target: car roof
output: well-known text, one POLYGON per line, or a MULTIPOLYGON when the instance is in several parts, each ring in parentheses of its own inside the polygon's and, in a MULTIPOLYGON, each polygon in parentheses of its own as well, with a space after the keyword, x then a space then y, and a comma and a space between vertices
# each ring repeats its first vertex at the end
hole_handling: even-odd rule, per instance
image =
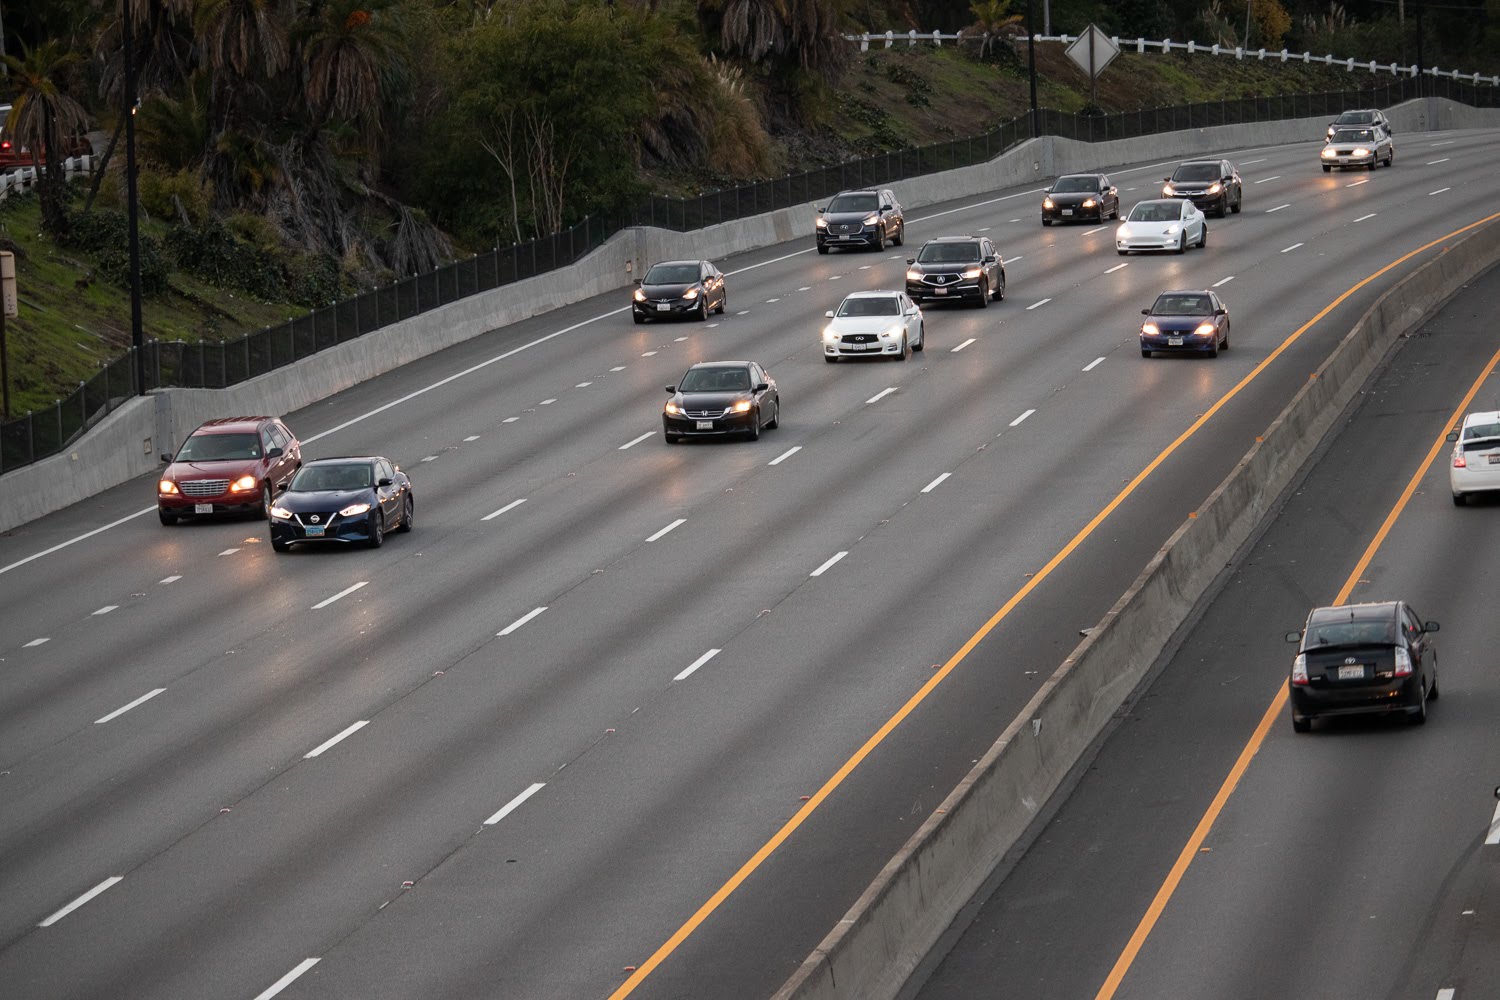
POLYGON ((851 194, 865 194, 878 195, 882 189, 868 188, 863 188, 859 189, 849 189, 838 192, 834 197, 838 197, 851 194))
POLYGON ((1082 177, 1097 178, 1104 175, 1098 172, 1075 172, 1061 175, 1056 179, 1061 180, 1070 177, 1082 177))
POLYGON ((351 463, 356 462, 374 462, 384 460, 381 456, 334 456, 311 460, 304 463, 303 468, 314 466, 351 463))
POLYGON ((1380 620, 1395 617, 1402 602, 1396 601, 1385 602, 1372 602, 1316 608, 1309 615, 1309 624, 1323 624, 1333 621, 1361 621, 1380 620))
POLYGON ((749 367, 753 362, 745 361, 732 361, 708 361, 696 363, 690 366, 689 370, 703 368, 726 367, 749 367))
POLYGON ((1190 294, 1211 294, 1209 289, 1203 289, 1191 288, 1189 289, 1173 289, 1160 292, 1158 297, 1167 295, 1190 294))
POLYGON ((858 298, 873 297, 882 297, 899 295, 900 291, 885 289, 879 289, 877 290, 870 290, 851 293, 845 296, 845 300, 858 298))
POLYGON ((1218 166, 1223 160, 1216 158, 1211 159, 1195 159, 1180 161, 1178 167, 1194 165, 1211 165, 1218 166))
POLYGON ((1474 424, 1485 423, 1493 423, 1500 422, 1500 411, 1478 411, 1465 416, 1463 423, 1464 428, 1474 424))
POLYGON ((217 418, 206 421, 191 433, 196 434, 203 433, 214 434, 218 433, 251 432, 256 431, 264 422, 276 419, 275 417, 263 416, 246 416, 217 418))
POLYGON ((1154 205, 1158 204, 1178 206, 1189 205, 1192 203, 1183 199, 1175 198, 1160 198, 1156 199, 1145 199, 1137 202, 1133 208, 1145 205, 1154 205))
POLYGON ((658 261, 651 265, 653 267, 661 265, 699 265, 705 262, 701 260, 674 260, 658 261))
POLYGON ((934 243, 957 243, 977 241, 982 237, 971 235, 964 235, 962 236, 943 236, 930 239, 926 241, 927 244, 934 243))

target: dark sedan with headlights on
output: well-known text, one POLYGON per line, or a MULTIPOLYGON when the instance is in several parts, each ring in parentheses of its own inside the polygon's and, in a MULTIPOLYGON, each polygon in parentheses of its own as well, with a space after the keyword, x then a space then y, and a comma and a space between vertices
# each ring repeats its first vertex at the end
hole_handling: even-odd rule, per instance
POLYGON ((706 320, 710 311, 724 313, 727 303, 724 276, 711 262, 704 260, 658 262, 651 267, 642 278, 636 280, 632 298, 632 313, 635 324, 645 323, 646 319, 684 317, 706 320))
POLYGON ((1208 290, 1175 290, 1161 293, 1151 308, 1141 310, 1146 317, 1141 327, 1139 337, 1142 357, 1151 357, 1154 351, 1203 353, 1216 358, 1219 351, 1229 349, 1230 321, 1227 308, 1215 292, 1208 290))
POLYGON ((1061 176, 1044 193, 1042 204, 1042 224, 1049 227, 1056 221, 1092 221, 1101 222, 1109 218, 1120 218, 1120 204, 1117 187, 1113 186, 1107 176, 1100 174, 1075 174, 1061 176))
POLYGON ((270 538, 274 551, 285 552, 297 544, 362 544, 372 548, 380 547, 389 531, 410 532, 414 521, 414 495, 410 479, 387 458, 375 456, 322 459, 305 463, 270 508, 270 538))
POLYGON ((750 440, 758 439, 763 428, 772 429, 779 426, 779 394, 775 380, 757 362, 701 362, 690 367, 676 385, 667 386, 666 391, 672 394, 663 411, 664 438, 673 445, 685 437, 716 437, 742 435, 750 440))

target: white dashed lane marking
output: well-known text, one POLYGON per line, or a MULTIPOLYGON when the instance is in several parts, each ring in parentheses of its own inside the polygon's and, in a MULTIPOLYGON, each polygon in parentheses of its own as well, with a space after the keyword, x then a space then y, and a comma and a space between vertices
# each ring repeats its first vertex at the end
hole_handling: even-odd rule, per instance
POLYGON ((502 423, 513 423, 518 421, 520 417, 512 417, 503 418, 502 423))
POLYGON ((1012 421, 1008 426, 1015 427, 1023 422, 1036 412, 1035 409, 1028 409, 1012 421))
POLYGON ((575 385, 575 388, 583 388, 591 386, 593 383, 590 381, 585 381, 575 385))
POLYGON ((423 457, 420 461, 422 463, 426 463, 431 462, 437 460, 438 456, 436 455, 431 455, 423 457))
POLYGON ((361 581, 312 606, 310 610, 319 610, 328 606, 368 585, 368 581, 361 581))
POLYGON ((1344 186, 1348 188, 1369 183, 1368 178, 1363 178, 1345 184, 1344 186))
POLYGON ((620 446, 617 450, 627 450, 653 436, 655 432, 651 431, 643 434, 620 446))
POLYGON ((1436 159, 1432 161, 1428 161, 1426 165, 1435 165, 1450 161, 1451 158, 1445 157, 1444 158, 1436 159))
POLYGON ((1299 242, 1282 249, 1278 252, 1285 254, 1303 246, 1305 243, 1299 242))
POLYGON ((520 806, 544 787, 546 783, 534 783, 525 790, 484 821, 484 825, 495 825, 520 806))
POLYGON ((1108 274, 1116 272, 1124 268, 1129 266, 1129 262, 1124 262, 1107 269, 1104 273, 1108 274))
POLYGON ((621 365, 613 367, 609 370, 613 373, 616 373, 625 370, 626 366, 621 365))
POLYGON ((165 688, 157 688, 98 719, 93 722, 97 725, 107 723, 157 696, 165 691, 165 688))
POLYGON ((1038 301, 1029 306, 1025 307, 1027 311, 1033 310, 1042 306, 1053 300, 1049 297, 1038 301))
POLYGON ((1429 144, 1434 148, 1455 143, 1458 140, 1446 140, 1442 141, 1436 142, 1429 144))
POLYGON ((463 440, 465 443, 469 443, 478 440, 480 436, 478 435, 468 435, 463 440))
POLYGON ((866 404, 873 404, 886 396, 897 391, 898 387, 887 387, 879 392, 875 395, 866 400, 866 404))
POLYGON ((1246 161, 1241 161, 1241 166, 1253 165, 1261 162, 1265 162, 1267 158, 1259 158, 1246 161))
POLYGON ((1083 236, 1092 235, 1104 231, 1105 227, 1102 226, 1097 228, 1086 231, 1082 234, 1083 236))
POLYGON ((1092 361, 1081 370, 1084 372, 1089 372, 1107 359, 1101 355, 1092 361))
POLYGON ((509 503, 497 510, 481 518, 482 521, 489 521, 517 507, 526 502, 526 498, 520 498, 509 503))
POLYGON ((646 542, 653 542, 658 540, 685 522, 686 518, 679 518, 669 524, 646 538, 646 542))
POLYGON ((253 1000, 270 1000, 279 994, 295 980, 319 962, 320 958, 312 957, 304 960, 283 976, 253 1000))
POLYGON ((1007 265, 1018 261, 1024 259, 1023 255, 1018 255, 1011 258, 1005 259, 1002 260, 1002 263, 1007 265))
POLYGON ((640 356, 644 357, 648 357, 655 356, 658 352, 654 350, 652 351, 645 352, 640 356))
POLYGON ((1264 183, 1280 179, 1281 175, 1274 175, 1256 180, 1252 183, 1257 184, 1264 183))
POLYGON ((1444 988, 1439 990, 1436 996, 1436 1000, 1454 1000, 1456 993, 1455 988, 1444 988))
POLYGON ((1284 209, 1290 207, 1289 203, 1277 206, 1270 209, 1266 210, 1266 214, 1273 213, 1284 209))
POLYGON ((112 605, 107 605, 93 612, 92 611, 92 616, 99 616, 107 614, 118 609, 118 606, 112 605))
POLYGON ((111 887, 123 880, 123 876, 112 876, 94 887, 45 919, 38 926, 44 928, 51 926, 111 887))
POLYGON ((816 569, 809 574, 810 577, 819 577, 829 569, 845 557, 849 553, 846 551, 840 551, 826 561, 816 569))
POLYGON ((721 652, 719 648, 714 648, 707 651, 691 664, 672 679, 675 681, 680 681, 685 679, 721 652))
POLYGON ((50 641, 50 637, 43 637, 34 639, 24 644, 23 648, 29 648, 38 647, 50 641))
POLYGON ((1500 803, 1497 803, 1484 843, 1487 845, 1495 845, 1500 844, 1500 803))
POLYGON ((811 286, 802 286, 797 289, 800 292, 810 290, 811 286))
POLYGON ((1444 187, 1430 192, 1429 191, 1428 196, 1437 195, 1451 190, 1451 187, 1444 187))
POLYGON ((1355 222, 1359 222, 1367 220, 1376 217, 1376 213, 1369 213, 1353 220, 1355 222))
POLYGON ((771 304, 779 302, 781 298, 771 298, 766 300, 766 304, 771 304))
POLYGON ((767 466, 774 466, 778 465, 785 460, 789 458, 802 449, 802 446, 798 445, 791 448, 769 462, 767 466))
POLYGON ((505 636, 513 633, 545 611, 548 606, 539 606, 506 627, 496 634, 498 636, 505 636))
POLYGON ((368 724, 369 720, 362 720, 354 723, 304 755, 304 759, 315 758, 368 724))
POLYGON ((217 554, 220 557, 232 555, 240 551, 240 548, 236 547, 221 551, 217 554))
POLYGON ((924 494, 929 493, 952 475, 948 472, 943 472, 919 491, 924 494))
POLYGON ((558 400, 555 398, 549 398, 542 400, 538 405, 544 406, 553 404, 558 400))
POLYGON ((1235 279, 1233 275, 1226 277, 1215 283, 1211 286, 1216 288, 1221 286, 1235 279))
POLYGON ((181 579, 181 575, 171 575, 160 580, 158 584, 165 585, 173 583, 181 579))
POLYGON ((969 338, 951 349, 950 353, 956 353, 962 350, 968 346, 976 342, 976 338, 969 338))
POLYGON ((674 337, 674 342, 678 343, 686 341, 688 339, 687 336, 680 336, 675 338, 674 337))

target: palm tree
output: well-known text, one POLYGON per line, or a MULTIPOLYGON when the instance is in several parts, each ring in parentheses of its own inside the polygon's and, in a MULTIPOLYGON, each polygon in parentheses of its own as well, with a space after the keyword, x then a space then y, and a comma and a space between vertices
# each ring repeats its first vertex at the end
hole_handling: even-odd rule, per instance
POLYGON ((5 55, 4 60, 15 95, 11 112, 5 124, 6 131, 14 136, 17 144, 35 150, 42 168, 37 182, 44 226, 57 238, 65 237, 67 228, 64 167, 66 141, 87 127, 87 114, 79 102, 65 92, 62 82, 67 71, 80 57, 56 40, 48 40, 32 48, 21 42, 21 56, 5 55))
POLYGON ((409 76, 406 54, 407 31, 393 0, 318 0, 308 3, 294 36, 295 49, 302 71, 306 98, 314 114, 314 129, 332 119, 340 119, 362 128, 368 138, 374 136, 382 108, 409 76))
POLYGON ((194 32, 211 82, 208 110, 209 144, 203 169, 221 206, 235 203, 244 171, 232 159, 237 150, 247 148, 239 138, 225 139, 238 132, 237 107, 261 93, 263 84, 274 79, 288 63, 287 0, 196 0, 193 21, 194 32))
POLYGON ((831 77, 846 64, 849 46, 842 37, 841 24, 845 5, 839 0, 707 0, 703 7, 719 12, 721 40, 727 52, 758 62, 770 55, 786 59, 801 69, 831 77))
POLYGON ((975 17, 974 29, 982 34, 980 58, 984 58, 987 51, 992 48, 1000 37, 1020 33, 1023 15, 1011 11, 1011 0, 971 0, 970 11, 975 17))

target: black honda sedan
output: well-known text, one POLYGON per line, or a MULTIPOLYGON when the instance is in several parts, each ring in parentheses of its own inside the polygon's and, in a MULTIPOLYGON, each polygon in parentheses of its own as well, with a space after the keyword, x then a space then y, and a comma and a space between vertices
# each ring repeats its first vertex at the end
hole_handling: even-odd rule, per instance
POLYGON ((375 549, 381 546, 388 531, 410 532, 414 518, 414 497, 410 478, 384 457, 370 456, 323 459, 305 463, 270 508, 270 536, 273 550, 286 553, 293 544, 321 543, 362 544, 375 549))
POLYGON ((1317 608, 1310 613, 1304 630, 1287 633, 1286 640, 1300 644, 1292 665, 1289 690, 1292 721, 1295 732, 1309 732, 1316 718, 1349 714, 1401 713, 1415 726, 1426 722, 1428 701, 1438 699, 1437 657, 1429 635, 1439 630, 1438 622, 1423 622, 1406 602, 1392 601, 1317 608))
POLYGON ((652 266, 641 279, 636 281, 632 297, 632 317, 636 324, 644 323, 647 319, 685 317, 706 320, 710 311, 723 314, 728 303, 723 274, 708 260, 680 260, 660 262, 652 266))
POLYGON ((779 394, 775 381, 757 362, 703 362, 690 367, 676 385, 665 387, 671 398, 664 406, 663 419, 664 436, 667 443, 676 443, 684 437, 719 437, 738 434, 752 440, 757 440, 763 428, 772 429, 779 426, 779 394))

